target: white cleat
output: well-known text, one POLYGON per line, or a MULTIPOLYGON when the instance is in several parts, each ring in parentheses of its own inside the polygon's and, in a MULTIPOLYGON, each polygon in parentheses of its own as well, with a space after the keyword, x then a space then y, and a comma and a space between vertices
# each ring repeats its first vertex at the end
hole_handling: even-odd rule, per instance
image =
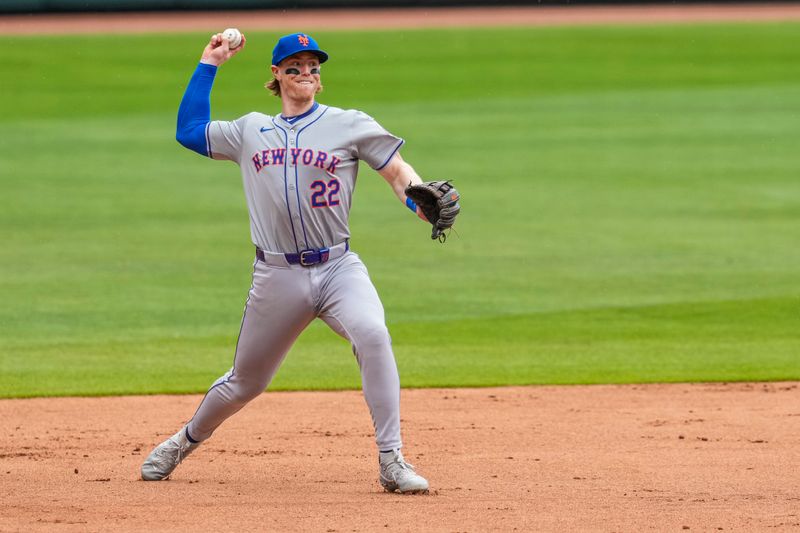
POLYGON ((157 446, 146 459, 141 468, 141 476, 144 481, 157 481, 166 479, 173 471, 200 443, 191 443, 186 436, 186 426, 174 435, 157 446))
POLYGON ((391 451, 379 453, 380 475, 380 480, 381 484, 387 492, 396 492, 405 493, 424 494, 428 493, 429 485, 427 480, 415 472, 413 466, 405 461, 399 448, 391 451))

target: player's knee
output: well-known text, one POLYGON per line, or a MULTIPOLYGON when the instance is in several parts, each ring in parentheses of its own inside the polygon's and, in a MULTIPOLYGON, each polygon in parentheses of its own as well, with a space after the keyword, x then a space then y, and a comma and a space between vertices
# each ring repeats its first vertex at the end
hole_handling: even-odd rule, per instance
POLYGON ((231 389, 231 400, 236 403, 247 403, 261 394, 266 389, 266 384, 260 380, 244 379, 236 381, 231 389))
POLYGON ((354 346, 361 356, 367 355, 371 353, 379 353, 391 345, 391 338, 385 324, 378 322, 364 324, 358 327, 354 334, 354 346))

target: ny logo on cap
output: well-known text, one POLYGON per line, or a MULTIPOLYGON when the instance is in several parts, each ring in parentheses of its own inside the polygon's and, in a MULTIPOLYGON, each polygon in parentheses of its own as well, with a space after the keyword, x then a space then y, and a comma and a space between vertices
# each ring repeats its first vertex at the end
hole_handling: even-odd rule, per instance
POLYGON ((298 35, 298 40, 301 45, 305 47, 309 46, 309 39, 307 36, 303 35, 298 35))

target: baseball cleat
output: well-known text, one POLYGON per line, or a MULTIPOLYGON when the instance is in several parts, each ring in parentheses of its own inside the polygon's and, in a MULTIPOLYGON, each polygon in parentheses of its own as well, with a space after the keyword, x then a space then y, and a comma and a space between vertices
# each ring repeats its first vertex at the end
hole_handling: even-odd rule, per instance
POLYGON ((415 472, 413 465, 405 461, 402 454, 399 449, 379 453, 380 477, 380 483, 387 492, 396 492, 405 493, 424 494, 428 493, 429 484, 427 480, 415 472))
POLYGON ((163 442, 154 449, 142 465, 141 470, 141 476, 144 481, 157 481, 166 479, 173 471, 200 443, 193 443, 189 441, 186 435, 186 426, 171 437, 163 442))

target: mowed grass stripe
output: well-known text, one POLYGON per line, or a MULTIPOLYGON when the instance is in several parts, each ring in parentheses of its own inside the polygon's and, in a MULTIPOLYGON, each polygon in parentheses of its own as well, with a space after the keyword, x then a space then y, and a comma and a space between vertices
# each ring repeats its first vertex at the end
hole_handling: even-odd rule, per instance
MULTIPOLYGON (((433 327, 427 323, 406 323, 390 326, 403 381, 420 387, 671 382, 693 381, 800 380, 796 356, 800 334, 795 328, 798 297, 724 302, 692 302, 684 304, 586 310, 440 322, 433 327)), ((197 381, 212 380, 229 368, 235 337, 199 335, 190 339, 180 337, 95 343, 41 344, 28 351, 29 357, 11 367, 4 361, 2 375, 12 380, 2 389, 2 397, 198 392, 197 381), (58 355, 72 352, 72 365, 65 368, 58 355), (143 357, 133 359, 127 355, 141 349, 143 357)), ((359 388, 358 368, 348 345, 317 321, 300 339, 270 388, 274 390, 315 390, 359 388)))

